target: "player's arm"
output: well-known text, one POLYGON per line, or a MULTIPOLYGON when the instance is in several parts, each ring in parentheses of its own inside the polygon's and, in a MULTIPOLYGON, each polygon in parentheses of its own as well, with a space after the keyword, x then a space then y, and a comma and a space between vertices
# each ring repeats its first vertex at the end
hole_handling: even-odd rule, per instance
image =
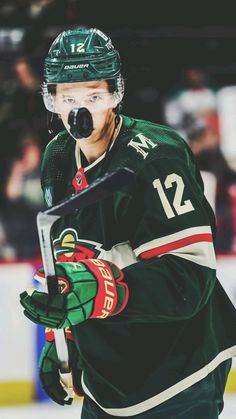
POLYGON ((33 321, 55 328, 59 328, 77 324, 90 318, 105 318, 119 313, 125 321, 156 322, 170 321, 189 318, 204 307, 215 286, 215 257, 210 219, 201 185, 196 180, 194 168, 190 169, 183 160, 171 158, 171 170, 169 160, 162 158, 152 162, 140 172, 137 181, 137 193, 133 203, 134 216, 130 223, 135 221, 131 243, 139 261, 122 271, 115 265, 106 261, 83 261, 79 264, 56 263, 57 276, 65 279, 68 283, 69 291, 66 296, 57 295, 53 299, 36 291, 31 294, 25 292, 21 296, 21 303, 25 309, 25 314, 33 321), (110 294, 109 280, 114 294, 110 294), (99 263, 106 265, 99 267, 99 263))
MULTIPOLYGON (((66 263, 55 262, 55 271, 61 287, 65 290, 63 294, 50 295, 33 289, 22 293, 20 297, 21 303, 24 308, 24 314, 34 322, 39 323, 52 328, 63 328, 73 326, 90 318, 103 318, 116 315, 123 310, 127 303, 128 299, 128 287, 123 280, 124 276, 122 271, 113 263, 109 261, 98 259, 90 259, 75 263, 66 262, 66 263)), ((44 193, 45 205, 49 206, 58 201, 57 186, 54 174, 53 176, 54 182, 52 182, 52 172, 46 170, 49 165, 51 153, 51 148, 55 146, 57 139, 55 138, 49 145, 45 151, 42 166, 42 186, 44 193)), ((44 275, 43 270, 39 274, 44 275)))
POLYGON ((216 277, 216 266, 211 223, 214 226, 214 219, 203 194, 201 179, 195 180, 200 176, 192 161, 188 164, 177 157, 173 159, 163 158, 152 162, 139 173, 138 180, 137 205, 141 210, 135 222, 134 231, 131 243, 139 262, 123 269, 125 279, 130 291, 129 301, 127 307, 120 315, 128 321, 142 321, 165 322, 189 318, 194 315, 204 307, 214 288, 216 277))

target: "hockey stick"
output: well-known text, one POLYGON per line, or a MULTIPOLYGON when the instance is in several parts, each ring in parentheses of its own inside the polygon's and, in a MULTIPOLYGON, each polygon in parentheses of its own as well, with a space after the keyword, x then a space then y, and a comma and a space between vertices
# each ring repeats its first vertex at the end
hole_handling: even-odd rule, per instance
MULTIPOLYGON (((58 282, 56 277, 54 256, 51 235, 51 229, 55 221, 61 217, 88 206, 101 200, 109 196, 115 191, 120 189, 129 183, 134 177, 134 172, 127 168, 121 168, 109 174, 106 174, 102 177, 98 179, 84 189, 72 196, 51 207, 44 211, 39 212, 37 216, 37 225, 41 252, 46 280, 47 282, 48 293, 52 295, 59 292, 58 282)), ((55 329, 54 331, 56 348, 58 357, 60 364, 60 372, 61 380, 67 391, 69 399, 73 399, 73 393, 72 378, 69 367, 69 358, 67 345, 65 335, 63 329, 55 329)))

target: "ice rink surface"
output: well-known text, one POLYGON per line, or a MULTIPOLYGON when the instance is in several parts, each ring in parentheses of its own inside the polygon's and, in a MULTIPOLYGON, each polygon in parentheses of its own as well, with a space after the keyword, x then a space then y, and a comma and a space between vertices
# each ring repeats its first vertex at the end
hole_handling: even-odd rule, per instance
MULTIPOLYGON (((46 402, 38 404, 33 404, 25 406, 4 407, 0 408, 0 419, 62 419, 80 419, 81 407, 81 403, 79 400, 75 400, 71 406, 60 406, 50 402, 46 402)), ((220 419, 236 419, 236 395, 225 395, 225 406, 224 410, 220 416, 220 419)))

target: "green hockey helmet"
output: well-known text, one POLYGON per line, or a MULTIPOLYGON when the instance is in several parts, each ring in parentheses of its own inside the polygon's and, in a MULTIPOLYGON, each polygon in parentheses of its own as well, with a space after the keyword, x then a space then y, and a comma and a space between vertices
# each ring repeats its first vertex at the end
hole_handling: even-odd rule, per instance
POLYGON ((44 72, 43 95, 46 108, 52 112, 56 112, 53 104, 52 89, 48 86, 60 83, 65 83, 82 82, 98 80, 113 80, 114 84, 114 92, 116 95, 117 103, 121 102, 124 92, 124 85, 123 78, 121 74, 121 62, 119 53, 114 47, 110 38, 100 30, 95 28, 90 28, 80 27, 75 29, 65 31, 58 35, 52 44, 50 48, 44 64, 44 72))

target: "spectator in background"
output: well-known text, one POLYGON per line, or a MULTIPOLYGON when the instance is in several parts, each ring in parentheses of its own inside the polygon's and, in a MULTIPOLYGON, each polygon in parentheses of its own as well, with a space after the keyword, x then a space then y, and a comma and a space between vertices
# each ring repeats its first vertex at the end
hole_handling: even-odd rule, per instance
POLYGON ((27 23, 27 19, 26 18, 27 14, 26 12, 28 5, 28 0, 3 0, 1 1, 0 10, 0 21, 1 25, 5 25, 7 27, 12 26, 16 26, 18 22, 21 22, 21 26, 27 23))
POLYGON ((15 251, 13 247, 8 242, 5 230, 5 227, 2 220, 0 218, 0 261, 13 261, 16 257, 15 251))
POLYGON ((30 5, 29 3, 27 12, 29 21, 29 25, 26 29, 24 40, 24 48, 31 56, 36 54, 39 56, 45 54, 52 39, 48 40, 49 34, 54 37, 58 32, 58 27, 64 26, 66 24, 78 24, 79 16, 79 11, 78 0, 31 0, 30 5))
POLYGON ((207 80, 207 74, 205 70, 198 66, 190 66, 184 70, 183 77, 184 75, 184 82, 182 86, 175 94, 171 95, 165 100, 164 107, 164 113, 165 121, 168 125, 172 126, 180 132, 180 134, 186 137, 186 133, 183 128, 183 119, 187 112, 197 117, 202 116, 206 117, 212 127, 214 124, 214 129, 218 131, 218 120, 217 109, 216 92, 207 80))
POLYGON ((6 235, 7 239, 15 250, 16 257, 20 259, 39 257, 39 248, 36 221, 37 212, 42 209, 43 205, 40 183, 40 171, 41 149, 38 137, 32 132, 26 132, 20 137, 19 142, 21 151, 20 156, 12 161, 7 178, 5 190, 6 202, 4 214, 4 219, 6 235))
POLYGON ((216 251, 223 253, 231 251, 236 231, 234 231, 234 223, 232 211, 230 192, 230 186, 234 184, 236 185, 236 172, 229 167, 228 163, 223 154, 220 147, 220 141, 217 129, 215 127, 206 117, 197 117, 191 114, 185 114, 183 121, 183 129, 185 130, 188 142, 195 156, 200 171, 209 172, 215 176, 216 180, 216 188, 215 209, 217 225, 217 230, 216 251))
POLYGON ((40 81, 34 71, 27 58, 23 57, 17 59, 14 65, 14 72, 16 76, 17 86, 12 97, 12 115, 14 115, 14 121, 11 122, 11 127, 17 129, 32 130, 37 132, 42 142, 42 148, 48 140, 48 134, 46 128, 46 124, 45 113, 42 99, 40 93, 40 81))
POLYGON ((35 24, 37 25, 37 29, 44 28, 48 23, 53 24, 67 24, 71 21, 75 22, 78 17, 78 0, 7 0, 1 0, 0 9, 0 21, 1 25, 5 25, 7 27, 18 27, 23 26, 30 27, 35 24))
POLYGON ((4 142, 4 157, 11 158, 18 155, 18 133, 24 131, 32 131, 37 132, 41 142, 41 146, 44 147, 48 141, 48 134, 46 124, 46 119, 41 92, 41 83, 36 73, 28 61, 26 57, 18 57, 12 65, 11 65, 8 78, 1 87, 0 114, 0 124, 2 135, 9 140, 4 142))

